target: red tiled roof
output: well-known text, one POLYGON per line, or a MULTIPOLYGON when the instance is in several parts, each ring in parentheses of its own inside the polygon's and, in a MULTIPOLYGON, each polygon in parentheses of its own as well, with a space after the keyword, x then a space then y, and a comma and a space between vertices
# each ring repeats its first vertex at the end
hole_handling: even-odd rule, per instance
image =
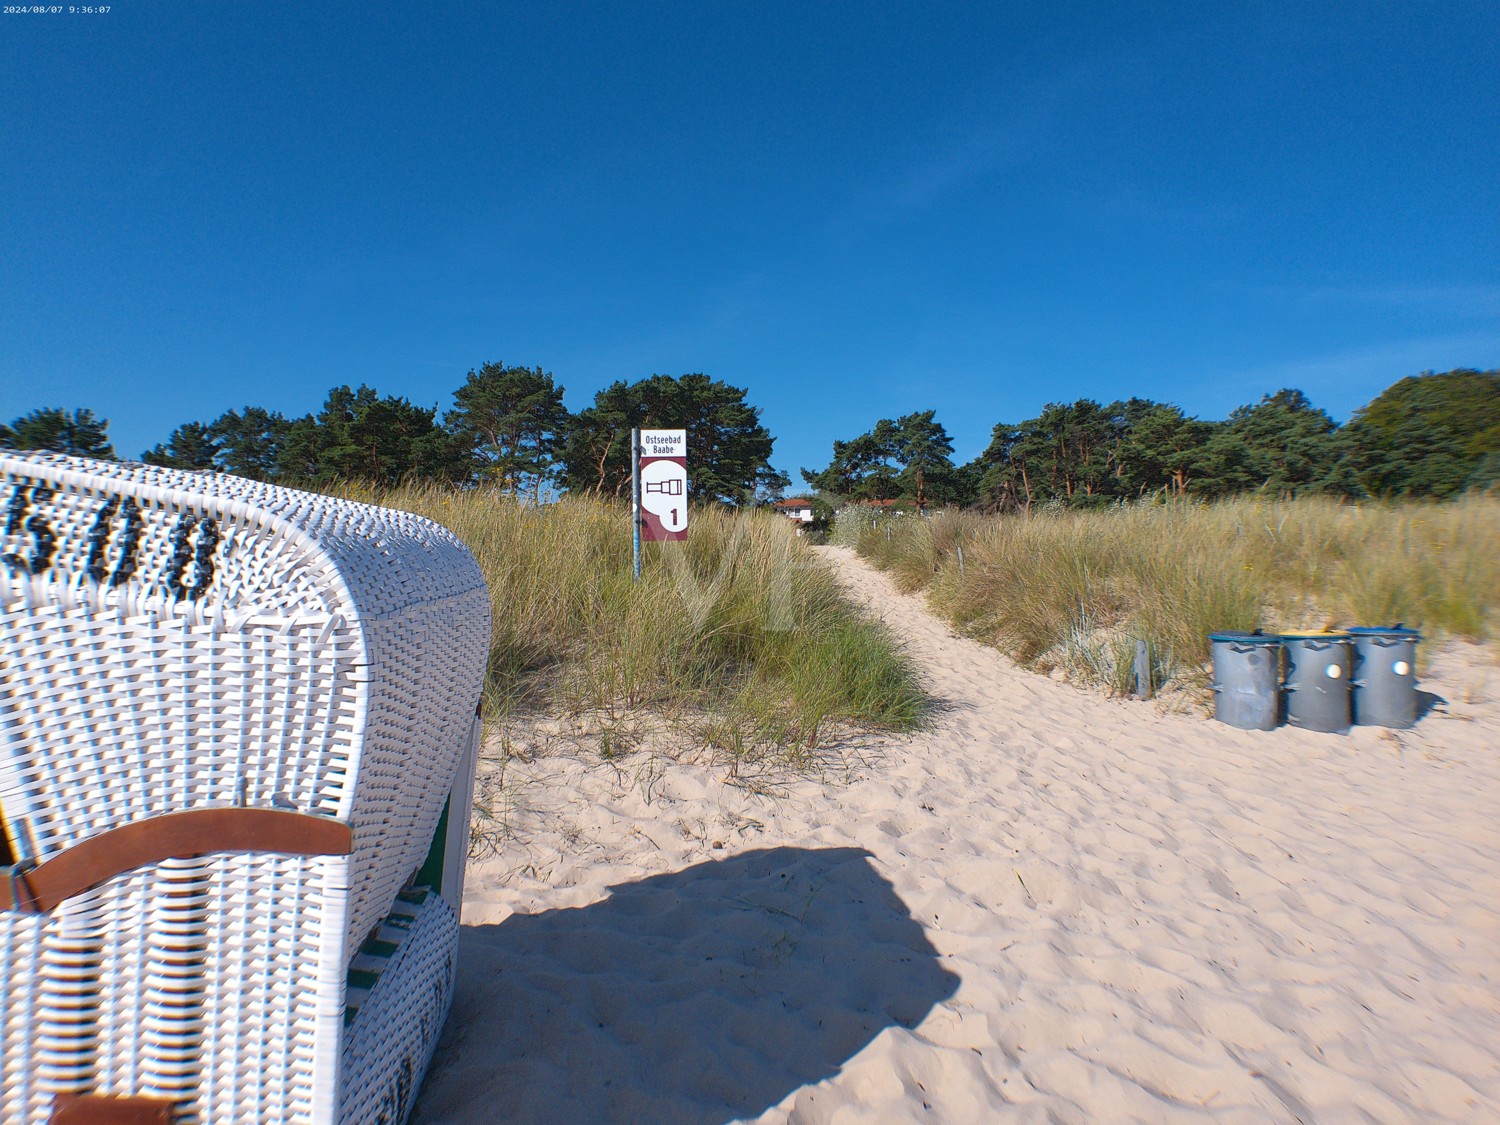
POLYGON ((780 508, 801 508, 812 507, 813 500, 802 498, 785 499, 778 500, 773 503, 773 507, 780 508))

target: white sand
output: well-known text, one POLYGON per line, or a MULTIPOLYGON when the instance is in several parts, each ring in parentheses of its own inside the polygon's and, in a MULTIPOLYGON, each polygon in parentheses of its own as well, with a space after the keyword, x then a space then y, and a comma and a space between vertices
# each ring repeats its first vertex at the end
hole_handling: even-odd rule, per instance
POLYGON ((1448 700, 1408 732, 1243 732, 1145 703, 1110 701, 1020 670, 993 651, 959 638, 848 552, 829 551, 854 591, 907 642, 945 709, 928 731, 851 752, 823 778, 796 779, 771 797, 723 783, 724 770, 633 755, 613 765, 557 754, 508 765, 505 818, 516 834, 496 858, 470 865, 457 1000, 415 1118, 422 1123, 561 1122, 1228 1121, 1500 1121, 1500 671, 1482 650, 1444 649, 1421 685, 1448 700))

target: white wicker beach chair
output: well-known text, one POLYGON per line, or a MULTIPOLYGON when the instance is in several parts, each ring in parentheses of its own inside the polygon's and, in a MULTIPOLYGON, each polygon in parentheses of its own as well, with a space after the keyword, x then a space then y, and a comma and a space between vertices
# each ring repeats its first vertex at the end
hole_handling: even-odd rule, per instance
POLYGON ((456 538, 430 520, 215 474, 0 452, 0 893, 0 1120, 9 1125, 79 1122, 269 1123, 400 1122, 406 1119, 451 999, 480 695, 490 635, 489 598, 477 564, 456 538))

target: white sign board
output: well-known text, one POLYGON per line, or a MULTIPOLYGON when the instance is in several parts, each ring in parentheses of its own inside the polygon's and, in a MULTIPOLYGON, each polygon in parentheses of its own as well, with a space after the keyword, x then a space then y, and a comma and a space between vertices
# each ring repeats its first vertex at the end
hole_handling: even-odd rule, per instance
POLYGON ((686 463, 686 431, 682 429, 660 430, 640 430, 640 528, 643 541, 667 541, 685 539, 687 530, 688 477, 686 463))
POLYGON ((686 429, 644 429, 640 431, 641 455, 643 462, 651 459, 665 457, 686 459, 686 429))

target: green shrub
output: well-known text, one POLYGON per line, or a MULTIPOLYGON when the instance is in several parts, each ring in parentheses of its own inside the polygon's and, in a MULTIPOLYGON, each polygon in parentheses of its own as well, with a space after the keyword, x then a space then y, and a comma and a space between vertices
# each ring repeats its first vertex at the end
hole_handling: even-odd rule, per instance
POLYGON ((795 757, 820 744, 839 724, 904 729, 919 721, 925 703, 910 663, 882 626, 862 615, 842 593, 831 571, 796 536, 788 521, 771 513, 697 509, 687 542, 643 545, 643 579, 632 581, 629 507, 583 496, 544 506, 525 505, 493 491, 411 487, 376 494, 350 486, 342 494, 426 515, 453 530, 476 554, 490 587, 494 621, 488 687, 490 711, 501 716, 531 712, 571 716, 597 728, 611 755, 628 746, 637 720, 735 755, 776 752, 795 757))

